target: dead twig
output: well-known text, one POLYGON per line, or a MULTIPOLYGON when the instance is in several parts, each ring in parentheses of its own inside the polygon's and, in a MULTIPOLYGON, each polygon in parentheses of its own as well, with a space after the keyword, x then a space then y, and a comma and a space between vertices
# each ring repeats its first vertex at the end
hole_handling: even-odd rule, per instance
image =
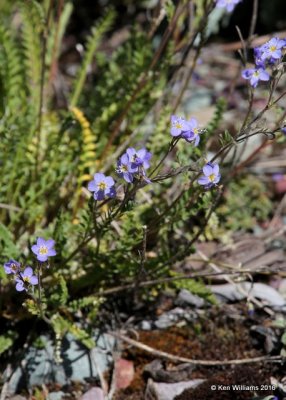
POLYGON ((247 364, 263 362, 282 362, 282 356, 263 356, 251 358, 238 359, 230 360, 201 360, 191 359, 174 355, 169 353, 157 350, 136 340, 127 337, 119 333, 110 332, 109 334, 117 339, 118 339, 140 349, 157 357, 163 358, 171 361, 177 363, 186 363, 194 365, 209 366, 214 366, 247 364))

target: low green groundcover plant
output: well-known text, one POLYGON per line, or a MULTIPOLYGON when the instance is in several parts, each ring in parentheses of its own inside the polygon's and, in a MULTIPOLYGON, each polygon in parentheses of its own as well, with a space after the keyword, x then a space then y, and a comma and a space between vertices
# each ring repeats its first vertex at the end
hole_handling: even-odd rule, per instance
MULTIPOLYGON (((85 43, 81 64, 74 75, 64 80, 58 70, 62 40, 73 9, 71 2, 55 5, 53 1, 30 1, 11 3, 11 16, 18 16, 17 23, 4 17, 0 26, 0 126, 1 198, 0 215, 1 281, 1 295, 0 312, 7 328, 1 337, 0 352, 6 351, 13 343, 15 336, 15 323, 24 319, 40 318, 61 338, 69 330, 88 347, 94 347, 94 341, 88 334, 97 318, 98 307, 122 288, 148 298, 151 286, 141 284, 172 276, 172 266, 194 251, 194 244, 205 231, 229 184, 235 186, 231 173, 239 163, 236 150, 251 137, 261 135, 271 140, 283 127, 283 109, 278 105, 284 94, 279 94, 280 83, 284 76, 284 59, 286 40, 275 37, 254 50, 254 66, 247 66, 246 51, 241 53, 243 81, 248 92, 245 96, 246 112, 235 134, 220 130, 227 103, 226 99, 218 100, 212 122, 203 127, 194 115, 188 118, 178 110, 198 63, 201 52, 206 43, 209 21, 219 8, 230 13, 240 0, 163 1, 161 13, 152 20, 147 34, 138 24, 133 27, 128 38, 110 55, 102 46, 118 19, 115 9, 107 7, 105 14, 95 24, 85 43), (268 92, 264 107, 257 113, 253 108, 256 89, 262 86, 268 92), (264 120, 267 110, 276 109, 277 121, 268 128, 264 120), (83 324, 76 323, 79 309, 86 318, 83 324), (218 147, 214 155, 209 152, 210 139, 218 147), (90 71, 95 62, 97 70, 93 75, 90 71), (235 149, 231 160, 227 157, 235 149)), ((231 215, 220 206, 217 214, 231 226, 231 215)))

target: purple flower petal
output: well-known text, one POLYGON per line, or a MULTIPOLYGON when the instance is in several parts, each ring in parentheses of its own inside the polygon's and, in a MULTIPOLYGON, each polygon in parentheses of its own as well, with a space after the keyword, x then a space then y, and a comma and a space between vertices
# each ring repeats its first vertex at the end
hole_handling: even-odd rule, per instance
POLYGON ((48 249, 52 249, 55 245, 55 241, 52 239, 48 239, 45 244, 48 249))
POLYGON ((106 178, 105 176, 104 182, 110 187, 114 185, 115 183, 112 177, 108 176, 106 178))
POLYGON ((99 200, 100 201, 105 199, 105 195, 103 190, 99 190, 99 191, 94 193, 94 196, 95 200, 99 200))
POLYGON ((38 280, 37 276, 33 275, 30 279, 30 284, 35 285, 39 284, 38 283, 38 280))
POLYGON ((129 158, 129 162, 132 161, 133 156, 136 154, 136 150, 133 148, 128 148, 126 151, 127 154, 129 158))
POLYGON ((221 177, 221 176, 219 173, 214 180, 213 183, 216 184, 220 181, 221 177))
POLYGON ((261 71, 259 77, 260 80, 264 81, 268 81, 270 79, 270 75, 265 71, 263 70, 259 70, 261 71))
POLYGON ((49 249, 48 253, 47 254, 50 258, 50 256, 54 256, 58 253, 53 249, 49 249))
POLYGON ((23 282, 18 282, 16 285, 16 290, 20 292, 21 291, 22 291, 26 290, 24 286, 23 282))
POLYGON ((190 143, 194 140, 194 132, 190 131, 185 131, 187 132, 183 132, 182 137, 187 141, 190 143))
POLYGON ((189 122, 190 128, 193 129, 197 127, 198 125, 198 123, 196 119, 195 118, 191 118, 189 122))
POLYGON ((36 254, 38 254, 39 250, 40 247, 37 245, 33 245, 31 248, 33 253, 36 254))
POLYGON ((92 192, 97 190, 97 185, 94 180, 92 182, 91 180, 88 184, 88 190, 92 192))
POLYGON ((219 172, 219 165, 218 164, 214 164, 213 167, 213 172, 216 176, 219 172))
POLYGON ((26 267, 23 273, 22 274, 23 277, 31 277, 33 274, 33 269, 30 267, 26 267))
POLYGON ((211 165, 207 164, 203 167, 203 171, 204 175, 208 177, 209 176, 212 174, 213 174, 213 167, 211 165))
POLYGON ((111 187, 107 192, 106 190, 106 194, 107 196, 112 198, 116 196, 116 192, 114 187, 111 187))
POLYGON ((95 183, 100 183, 98 182, 104 181, 105 177, 106 176, 102 173, 95 173, 94 175, 94 179, 95 183))
POLYGON ((197 182, 201 185, 205 185, 209 183, 209 179, 205 176, 203 176, 199 178, 197 182))
POLYGON ((171 134, 173 137, 177 137, 177 136, 181 135, 182 131, 182 130, 175 127, 172 127, 171 130, 171 134))
POLYGON ((140 159, 144 159, 147 153, 147 150, 144 148, 141 149, 137 151, 137 155, 140 159))
POLYGON ((200 141, 200 137, 198 134, 195 138, 195 147, 197 147, 200 141))
POLYGON ((44 262, 48 260, 48 255, 46 254, 38 254, 37 257, 38 261, 44 262))
POLYGON ((5 263, 4 265, 4 269, 7 275, 8 274, 15 274, 19 272, 20 267, 20 263, 12 259, 5 263))
POLYGON ((37 240, 37 246, 41 246, 45 245, 45 240, 42 238, 40 236, 37 240))

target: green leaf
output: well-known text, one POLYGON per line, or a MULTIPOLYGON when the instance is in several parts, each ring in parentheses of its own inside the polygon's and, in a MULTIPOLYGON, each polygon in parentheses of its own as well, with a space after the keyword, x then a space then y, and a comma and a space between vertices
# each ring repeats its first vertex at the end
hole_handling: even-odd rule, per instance
POLYGON ((0 222, 0 242, 2 246, 1 246, 4 251, 4 254, 10 257, 11 258, 16 258, 19 254, 19 252, 15 244, 14 245, 13 237, 12 233, 9 231, 7 227, 0 222))
POLYGON ((282 348, 281 352, 280 350, 280 355, 285 358, 286 358, 286 349, 284 348, 282 348))
POLYGON ((94 340, 85 330, 81 328, 69 321, 65 319, 57 313, 52 318, 51 322, 55 332, 58 336, 62 337, 68 332, 69 332, 78 340, 89 349, 95 348, 96 344, 94 340))
POLYGON ((1 354, 7 350, 13 345, 14 341, 17 337, 17 333, 15 332, 9 331, 5 334, 7 335, 1 335, 0 338, 0 354, 1 354))
POLYGON ((284 345, 286 345, 286 332, 282 335, 281 339, 281 343, 284 345))

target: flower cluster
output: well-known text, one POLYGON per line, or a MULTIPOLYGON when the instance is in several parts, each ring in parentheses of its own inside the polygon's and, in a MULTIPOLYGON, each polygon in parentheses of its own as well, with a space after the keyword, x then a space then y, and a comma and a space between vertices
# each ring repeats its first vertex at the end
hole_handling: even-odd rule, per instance
MULTIPOLYGON (((23 267, 21 265, 18 261, 12 259, 4 264, 4 270, 7 275, 12 275, 16 284, 16 291, 27 291, 31 286, 38 285, 38 277, 34 273, 33 269, 29 266, 23 267)), ((42 238, 38 238, 36 244, 32 246, 32 252, 37 256, 37 260, 41 262, 46 262, 49 257, 57 255, 55 249, 54 251, 55 241, 51 239, 46 241, 42 238)))
POLYGON ((171 135, 174 137, 180 137, 184 139, 188 142, 193 142, 196 148, 200 141, 200 134, 204 132, 204 130, 199 129, 197 120, 194 118, 192 118, 188 121, 180 117, 173 115, 171 117, 171 135))
POLYGON ((274 66, 281 62, 284 53, 283 51, 286 47, 286 39, 273 38, 261 46, 254 48, 255 68, 246 69, 242 71, 242 77, 249 80, 252 87, 257 87, 259 81, 270 81, 270 75, 266 68, 274 66))
POLYGON ((24 269, 22 268, 20 263, 12 259, 8 261, 8 262, 4 264, 4 269, 6 273, 6 274, 10 274, 14 276, 14 280, 16 284, 16 290, 19 291, 27 291, 31 284, 33 286, 38 284, 38 280, 37 276, 33 274, 33 269, 29 266, 24 269))
POLYGON ((225 8, 228 12, 232 12, 236 5, 242 1, 243 0, 216 0, 216 7, 219 8, 225 8))
MULTIPOLYGON (((134 179, 143 180, 148 183, 152 182, 146 177, 146 171, 150 166, 150 160, 153 154, 149 153, 145 147, 137 151, 133 148, 128 148, 125 153, 121 156, 117 162, 117 166, 115 171, 117 172, 119 176, 129 183, 133 183, 134 179)), ((103 200, 107 198, 112 198, 116 196, 116 192, 114 179, 110 176, 106 176, 102 173, 96 173, 93 180, 88 183, 88 190, 94 193, 94 200, 103 200)))
POLYGON ((126 182, 131 183, 133 182, 134 178, 142 179, 148 183, 150 182, 146 175, 146 171, 150 166, 150 160, 153 154, 149 153, 145 147, 137 151, 133 148, 128 148, 124 154, 120 158, 117 163, 116 171, 126 182))
MULTIPOLYGON (((178 116, 172 115, 171 118, 171 135, 174 137, 182 138, 189 142, 193 142, 195 147, 199 145, 200 139, 200 134, 206 131, 198 128, 198 123, 196 119, 192 118, 188 121, 183 118, 178 116)), ((203 167, 202 171, 204 175, 198 179, 198 183, 208 189, 216 185, 220 180, 221 176, 219 172, 219 168, 218 164, 213 164, 209 162, 203 167)))

